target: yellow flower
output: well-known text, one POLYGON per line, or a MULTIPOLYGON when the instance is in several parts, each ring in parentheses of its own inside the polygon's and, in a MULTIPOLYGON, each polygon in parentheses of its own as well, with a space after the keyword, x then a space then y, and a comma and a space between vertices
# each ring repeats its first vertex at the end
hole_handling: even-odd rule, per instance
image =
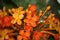
POLYGON ((22 23, 21 19, 23 19, 24 15, 22 14, 25 14, 25 10, 24 12, 22 7, 20 7, 16 9, 13 10, 15 11, 11 10, 10 9, 10 14, 11 12, 14 19, 10 22, 13 24, 17 23, 19 25, 23 24, 22 23))
POLYGON ((4 40, 5 36, 7 36, 8 30, 7 29, 1 30, 0 28, 0 40, 4 40))
POLYGON ((0 16, 2 17, 7 15, 6 8, 4 5, 3 10, 0 10, 0 16))

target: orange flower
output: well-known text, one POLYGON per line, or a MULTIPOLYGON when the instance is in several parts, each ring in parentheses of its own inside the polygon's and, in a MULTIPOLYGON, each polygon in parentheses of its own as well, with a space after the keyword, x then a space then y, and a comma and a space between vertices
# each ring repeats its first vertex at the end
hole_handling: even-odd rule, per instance
POLYGON ((24 28, 25 30, 30 32, 31 31, 34 29, 30 26, 29 25, 25 25, 24 28))
POLYGON ((60 35, 59 34, 55 34, 54 36, 55 40, 59 40, 60 39, 60 35))
POLYGON ((16 40, 12 37, 7 40, 16 40))
POLYGON ((29 15, 35 15, 36 13, 37 6, 35 5, 29 5, 27 9, 26 10, 26 14, 29 15))
POLYGON ((30 36, 30 32, 22 30, 20 30, 19 33, 18 37, 17 35, 17 40, 21 40, 24 39, 22 40, 27 39, 28 40, 30 36))
POLYGON ((28 37, 30 36, 30 32, 22 30, 20 30, 19 33, 19 35, 23 36, 28 37))
POLYGON ((7 15, 6 8, 4 5, 3 10, 0 10, 0 16, 2 17, 7 15))
POLYGON ((22 36, 18 35, 17 38, 17 40, 22 40, 22 36))
POLYGON ((7 37, 8 38, 7 36, 9 35, 7 35, 8 31, 7 29, 2 30, 4 29, 0 29, 0 38, 1 36, 0 40, 5 40, 3 39, 7 37))
POLYGON ((5 16, 1 18, 1 22, 0 22, 2 27, 4 28, 5 27, 9 27, 11 24, 12 17, 10 16, 6 16, 8 15, 5 16))
POLYGON ((37 6, 33 4, 28 6, 28 10, 34 12, 32 11, 36 11, 37 7, 37 6))
POLYGON ((20 30, 19 33, 21 35, 25 34, 24 33, 24 30, 20 30))
POLYGON ((23 40, 21 39, 26 40, 31 40, 29 38, 20 36, 19 34, 17 37, 17 40, 23 40))
POLYGON ((36 40, 40 40, 41 37, 43 37, 43 33, 39 32, 40 31, 35 31, 33 35, 33 39, 36 40))
POLYGON ((0 17, 0 25, 2 22, 2 17, 0 17))
POLYGON ((26 18, 24 19, 24 23, 27 25, 34 26, 32 27, 36 27, 37 24, 39 20, 39 18, 36 14, 36 12, 37 6, 35 5, 29 5, 27 9, 26 10, 26 18))
MULTIPOLYGON (((37 24, 39 20, 39 17, 35 15, 33 16, 30 18, 31 17, 24 19, 24 22, 28 25, 32 25, 30 26, 36 27, 37 24)), ((29 15, 28 14, 28 16, 29 16, 29 15)))

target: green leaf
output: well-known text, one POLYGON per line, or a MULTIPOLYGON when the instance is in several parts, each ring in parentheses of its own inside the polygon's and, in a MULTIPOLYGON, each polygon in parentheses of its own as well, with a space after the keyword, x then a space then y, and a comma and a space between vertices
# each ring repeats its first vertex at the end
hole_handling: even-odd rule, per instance
POLYGON ((37 7, 38 9, 37 10, 43 9, 44 6, 45 8, 45 0, 12 0, 12 2, 13 2, 18 6, 22 6, 26 9, 29 3, 30 4, 35 4, 39 7, 37 7), (43 4, 43 2, 44 2, 44 3, 43 4))
POLYGON ((2 1, 4 2, 1 2, 0 6, 2 7, 0 7, 2 10, 5 5, 7 10, 10 8, 17 7, 13 2, 9 0, 10 1, 4 0, 2 1))

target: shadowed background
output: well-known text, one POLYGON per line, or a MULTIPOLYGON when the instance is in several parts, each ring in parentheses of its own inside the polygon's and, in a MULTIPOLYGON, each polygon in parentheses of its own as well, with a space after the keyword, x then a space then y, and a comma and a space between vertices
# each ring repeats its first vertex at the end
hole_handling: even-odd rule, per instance
POLYGON ((0 9, 2 9, 4 5, 5 6, 6 6, 7 11, 9 7, 10 8, 16 7, 23 6, 25 10, 27 8, 28 4, 35 4, 39 7, 37 7, 37 11, 41 10, 40 9, 44 10, 47 5, 49 5, 53 8, 51 8, 54 13, 55 13, 56 17, 58 17, 60 20, 60 4, 56 1, 60 1, 58 0, 0 0, 0 9))

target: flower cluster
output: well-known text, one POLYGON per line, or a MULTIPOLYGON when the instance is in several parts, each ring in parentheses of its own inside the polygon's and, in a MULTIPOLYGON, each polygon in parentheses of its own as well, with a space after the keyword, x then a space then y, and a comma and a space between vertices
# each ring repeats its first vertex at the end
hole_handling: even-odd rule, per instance
POLYGON ((40 10, 39 12, 35 11, 37 10, 37 6, 34 4, 30 5, 32 4, 28 5, 27 9, 25 10, 24 11, 23 7, 13 8, 8 10, 8 11, 7 13, 5 8, 4 6, 3 10, 4 11, 0 10, 0 40, 43 40, 41 39, 46 40, 51 36, 53 36, 55 40, 59 40, 60 38, 59 39, 60 31, 60 21, 57 17, 56 18, 54 13, 52 13, 51 8, 51 6, 47 6, 45 11, 40 10), (48 31, 52 31, 50 30, 55 30, 59 33, 54 34, 54 33, 48 31), (48 17, 45 15, 48 11, 50 13, 48 17), (45 25, 50 25, 48 27, 45 25), (43 20, 42 18, 43 16, 43 20), (10 16, 10 14, 11 14, 11 15, 10 16), (41 21, 41 19, 42 19, 42 20, 41 21), (56 38, 56 36, 57 36, 57 37, 56 38))
POLYGON ((2 28, 7 27, 9 27, 11 24, 12 17, 7 15, 3 17, 0 17, 0 25, 2 28))
POLYGON ((26 10, 26 18, 24 19, 24 23, 27 25, 31 25, 32 27, 36 27, 36 25, 37 25, 39 20, 39 16, 35 15, 37 14, 36 11, 37 8, 36 5, 29 5, 29 6, 26 10))
POLYGON ((12 9, 10 10, 9 8, 9 12, 12 14, 13 20, 10 22, 13 24, 17 23, 19 25, 23 24, 22 23, 21 19, 23 19, 25 12, 25 10, 24 12, 22 7, 17 8, 19 9, 12 9))

